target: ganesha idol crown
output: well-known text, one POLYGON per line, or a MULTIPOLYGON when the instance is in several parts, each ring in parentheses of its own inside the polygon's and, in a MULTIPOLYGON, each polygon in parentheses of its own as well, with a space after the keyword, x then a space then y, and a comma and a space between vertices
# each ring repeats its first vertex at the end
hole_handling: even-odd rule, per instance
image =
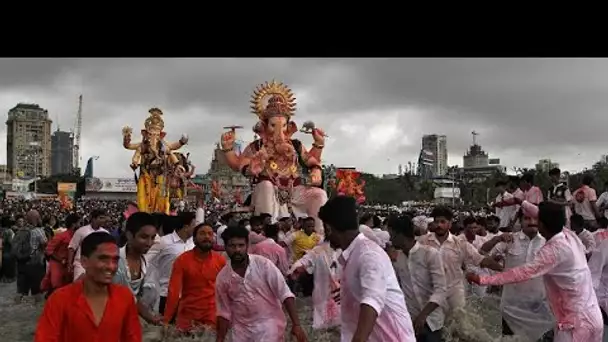
POLYGON ((161 132, 164 128, 164 121, 162 117, 163 113, 159 108, 151 108, 149 111, 150 115, 145 121, 144 126, 147 131, 154 131, 161 132))
POLYGON ((295 114, 296 104, 291 89, 282 83, 278 83, 273 80, 272 82, 259 85, 253 92, 251 102, 251 111, 258 116, 260 120, 265 120, 275 116, 283 116, 290 118, 295 114))

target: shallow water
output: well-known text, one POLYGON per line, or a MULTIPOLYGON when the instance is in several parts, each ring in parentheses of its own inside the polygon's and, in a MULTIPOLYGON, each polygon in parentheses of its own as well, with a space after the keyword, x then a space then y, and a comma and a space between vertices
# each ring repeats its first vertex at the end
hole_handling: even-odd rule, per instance
MULTIPOLYGON (((501 320, 498 309, 499 298, 495 297, 487 297, 483 299, 469 298, 466 309, 456 316, 459 320, 446 323, 446 342, 490 342, 498 339, 500 335, 501 320)), ((20 304, 15 304, 14 299, 16 287, 15 283, 7 284, 1 283, 0 288, 0 341, 21 342, 32 342, 37 320, 42 308, 42 304, 34 304, 31 300, 20 304)), ((297 306, 301 322, 308 335, 309 341, 325 341, 329 342, 339 341, 339 331, 313 331, 311 327, 312 323, 312 308, 309 299, 297 299, 297 306)), ((214 333, 202 333, 195 337, 171 337, 164 340, 171 342, 200 341, 199 342, 215 341, 214 333)), ((145 326, 144 342, 159 342, 161 337, 161 330, 157 327, 145 326)), ((520 342, 516 338, 507 341, 520 342)))

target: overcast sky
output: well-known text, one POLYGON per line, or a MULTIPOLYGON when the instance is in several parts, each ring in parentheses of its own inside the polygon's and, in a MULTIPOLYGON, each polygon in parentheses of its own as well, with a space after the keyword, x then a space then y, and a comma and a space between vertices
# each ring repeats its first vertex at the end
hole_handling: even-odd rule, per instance
MULTIPOLYGON (((530 167, 541 158, 549 158, 560 163, 563 170, 579 170, 590 165, 608 152, 605 139, 608 122, 608 60, 596 59, 245 59, 0 59, 0 110, 5 122, 8 110, 20 102, 36 103, 49 111, 55 129, 69 130, 74 127, 79 93, 84 95, 81 164, 83 168, 90 156, 100 156, 94 167, 97 177, 129 177, 132 152, 122 149, 121 129, 125 124, 133 127, 135 141, 151 106, 164 110, 167 136, 172 142, 186 132, 191 139, 184 150, 190 152, 198 173, 206 173, 214 146, 225 125, 242 125, 246 128, 238 132, 246 142, 250 142, 256 117, 249 112, 249 99, 252 89, 259 83, 276 79, 291 86, 299 103, 295 121, 312 120, 328 134, 323 161, 341 166, 353 166, 373 174, 396 173, 400 163, 415 162, 419 153, 422 134, 447 134, 450 165, 462 164, 462 156, 472 141, 471 130, 479 132, 478 141, 492 158, 500 158, 502 165, 530 167)), ((6 163, 6 124, 0 129, 0 163, 6 163)), ((300 133, 298 137, 310 146, 311 138, 300 133)))

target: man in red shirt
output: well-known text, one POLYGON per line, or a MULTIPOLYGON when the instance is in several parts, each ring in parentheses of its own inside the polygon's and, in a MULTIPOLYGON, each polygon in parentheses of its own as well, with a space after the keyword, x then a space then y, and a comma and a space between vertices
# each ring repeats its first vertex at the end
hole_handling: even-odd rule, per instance
POLYGON ((68 271, 67 263, 68 255, 68 246, 73 236, 74 232, 80 225, 80 215, 73 213, 66 218, 66 226, 67 230, 55 236, 48 244, 45 251, 46 256, 49 257, 48 270, 42 282, 41 288, 43 291, 47 291, 47 298, 55 290, 68 284, 72 281, 72 275, 68 271))
POLYGON ((121 285, 111 284, 118 267, 119 253, 116 241, 111 235, 104 232, 94 232, 84 238, 81 245, 81 261, 86 273, 80 280, 56 290, 49 298, 45 305, 43 312, 39 320, 35 335, 35 342, 63 342, 86 341, 121 342, 142 342, 142 330, 138 317, 138 312, 134 298, 130 289, 121 285))
POLYGON ((214 235, 212 227, 206 223, 202 223, 194 228, 193 237, 195 248, 180 255, 175 261, 170 277, 167 300, 164 314, 165 324, 168 325, 177 312, 176 325, 178 330, 186 332, 200 326, 206 326, 215 328, 216 322, 215 282, 218 274, 226 263, 226 259, 219 253, 212 250, 214 235))

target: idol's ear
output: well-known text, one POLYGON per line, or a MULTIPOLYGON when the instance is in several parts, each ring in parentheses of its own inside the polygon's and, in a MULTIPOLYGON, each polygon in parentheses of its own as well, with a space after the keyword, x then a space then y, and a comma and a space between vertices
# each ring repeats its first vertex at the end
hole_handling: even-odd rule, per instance
POLYGON ((287 133, 288 137, 292 137, 290 136, 294 134, 294 133, 298 131, 298 129, 297 125, 294 121, 290 121, 287 126, 287 133))
POLYGON ((259 135, 263 136, 267 134, 267 123, 263 121, 260 121, 259 130, 260 131, 259 135))
POLYGON ((161 139, 164 139, 166 135, 166 132, 162 132, 162 130, 159 135, 161 139))
POLYGON ((264 132, 266 127, 265 123, 262 121, 258 121, 253 127, 253 132, 256 134, 261 136, 264 132))
POLYGON ((141 130, 141 134, 143 137, 147 137, 148 133, 145 129, 143 129, 141 130))

